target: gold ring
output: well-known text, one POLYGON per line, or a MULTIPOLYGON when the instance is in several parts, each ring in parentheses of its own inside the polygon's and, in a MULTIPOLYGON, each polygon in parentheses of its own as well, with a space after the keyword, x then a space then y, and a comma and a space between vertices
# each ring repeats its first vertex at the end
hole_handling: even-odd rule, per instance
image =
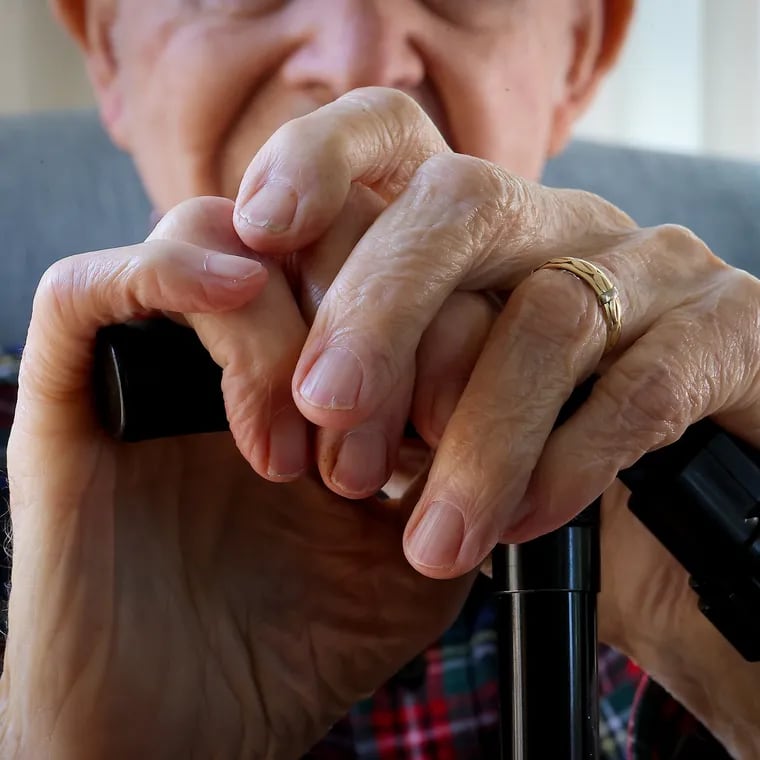
POLYGON ((607 339, 604 352, 605 354, 614 348, 620 337, 622 330, 622 312, 618 289, 605 273, 595 265, 583 259, 571 257, 552 258, 537 269, 554 269, 567 271, 585 282, 593 289, 603 313, 607 328, 607 339))

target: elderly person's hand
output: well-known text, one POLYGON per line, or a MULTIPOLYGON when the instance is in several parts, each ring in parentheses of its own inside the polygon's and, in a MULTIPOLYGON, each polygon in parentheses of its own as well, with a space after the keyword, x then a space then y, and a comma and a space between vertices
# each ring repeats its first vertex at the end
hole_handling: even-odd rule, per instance
MULTIPOLYGON (((375 688, 445 630, 463 603, 472 577, 443 584, 420 575, 404 559, 400 541, 413 501, 352 503, 325 489, 317 475, 277 486, 254 473, 227 433, 125 446, 108 439, 99 429, 92 408, 92 348, 99 326, 168 311, 186 316, 225 371, 224 388, 238 445, 270 481, 291 481, 306 459, 305 426, 290 397, 290 378, 306 334, 281 270, 255 262, 232 229, 232 201, 201 198, 185 203, 163 220, 148 243, 130 248, 76 256, 52 266, 38 290, 21 372, 19 404, 9 448, 14 555, 9 634, 1 685, 0 754, 4 758, 293 758, 302 756, 352 704, 375 688), (278 435, 300 429, 301 449, 278 448, 278 435), (263 397, 264 419, 244 415, 263 397), (258 450, 259 428, 273 434, 258 450), (274 381, 284 377, 283 393, 274 381)), ((322 240, 344 258, 377 211, 364 201, 349 205, 322 240)))
POLYGON ((683 572, 629 516, 615 472, 650 448, 674 439, 694 418, 720 412, 719 421, 757 444, 756 374, 750 351, 758 309, 758 283, 718 262, 692 235, 676 229, 638 230, 626 216, 594 196, 531 186, 482 161, 454 155, 414 103, 396 92, 360 91, 282 129, 256 158, 242 186, 233 234, 231 203, 207 199, 188 203, 166 217, 147 246, 69 259, 49 272, 38 295, 23 368, 19 411, 9 451, 16 550, 6 670, 3 679, 5 753, 67 752, 78 757, 260 752, 267 757, 297 757, 350 703, 379 684, 446 625, 463 601, 469 581, 435 582, 411 571, 398 546, 408 517, 406 555, 426 576, 457 577, 478 566, 495 541, 528 538, 561 523, 605 489, 602 637, 635 656, 737 752, 750 755, 757 719, 756 676, 695 612, 683 572), (223 389, 236 445, 224 435, 120 447, 103 438, 92 415, 90 378, 93 335, 100 325, 163 311, 182 313, 224 369, 223 389), (437 455, 424 492, 412 488, 399 503, 350 503, 339 496, 370 496, 395 468, 403 424, 409 414, 437 455), (625 321, 620 343, 600 364, 608 332, 592 290, 561 272, 532 270, 561 254, 583 256, 607 272, 619 286, 625 321), (603 377, 586 406, 558 432, 550 434, 557 411, 576 383, 599 365, 603 377), (308 476, 307 428, 294 403, 318 427, 317 456, 321 475, 338 497, 308 476), (281 267, 269 261, 268 276, 239 257, 249 257, 252 249, 284 257, 281 267), (421 517, 434 501, 448 506, 421 532, 421 517), (510 296, 502 312, 483 291, 510 296), (704 335, 684 334, 702 314, 704 335), (316 365, 322 382, 303 382, 316 365))
POLYGON ((359 242, 322 298, 293 380, 293 395, 303 415, 320 427, 318 459, 325 482, 339 494, 364 497, 381 487, 393 464, 406 413, 436 452, 429 478, 405 531, 405 552, 411 563, 428 577, 453 578, 478 567, 497 541, 523 541, 559 526, 604 492, 604 591, 600 610, 602 638, 636 657, 736 751, 746 748, 760 714, 752 682, 759 670, 745 664, 698 613, 684 572, 626 511, 627 494, 615 475, 648 451, 675 441, 691 423, 709 415, 751 443, 760 446, 760 282, 716 258, 690 231, 671 226, 640 230, 621 210, 586 192, 547 189, 521 180, 485 161, 453 153, 423 111, 409 98, 393 90, 360 90, 280 129, 256 156, 244 179, 236 205, 236 230, 249 247, 275 255, 293 252, 318 238, 341 210, 352 186, 365 185, 390 204, 359 242), (623 318, 620 336, 590 286, 563 271, 539 269, 548 259, 580 256, 607 275, 617 287, 623 318), (480 324, 440 318, 453 307, 452 295, 487 290, 509 297, 487 336, 480 324), (586 404, 554 433, 556 415, 574 387, 594 370, 602 374, 586 404), (718 700, 710 685, 724 684, 718 700))

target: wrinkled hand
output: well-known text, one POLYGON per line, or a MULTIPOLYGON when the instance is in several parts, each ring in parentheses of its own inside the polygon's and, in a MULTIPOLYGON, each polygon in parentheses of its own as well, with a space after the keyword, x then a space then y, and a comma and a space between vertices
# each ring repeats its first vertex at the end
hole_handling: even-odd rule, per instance
MULTIPOLYGON (((407 531, 406 551, 414 566, 434 577, 451 577, 476 567, 499 539, 522 540, 560 526, 609 487, 619 471, 650 450, 676 440, 688 425, 709 414, 747 439, 760 443, 760 358, 756 350, 760 292, 758 280, 719 261, 691 232, 673 225, 641 230, 619 209, 587 192, 549 189, 521 180, 487 161, 452 153, 424 112, 407 96, 392 90, 373 88, 356 91, 309 115, 286 124, 265 145, 250 166, 237 199, 236 229, 246 244, 271 255, 298 249, 322 233, 342 207, 353 184, 366 185, 390 203, 360 240, 322 298, 293 380, 295 403, 308 420, 330 431, 363 431, 363 456, 372 459, 396 438, 388 432, 388 410, 407 406, 407 389, 414 383, 412 419, 427 442, 437 447, 434 465, 407 531), (607 334, 602 312, 590 287, 564 271, 533 271, 549 258, 577 254, 601 267, 619 287, 624 323, 616 350, 602 359, 607 334), (510 295, 489 332, 428 335, 435 319, 452 294, 484 290, 510 295), (576 385, 595 370, 603 374, 586 405, 560 430, 551 432, 557 413, 576 385), (432 341, 442 356, 420 369, 418 357, 427 355, 432 341), (453 376, 444 360, 447 352, 461 362, 453 376)), ((342 490, 324 467, 327 483, 342 490)), ((367 482, 367 493, 382 484, 367 482)))
POLYGON ((357 184, 372 190, 388 202, 323 295, 293 380, 293 397, 304 416, 319 427, 319 463, 325 482, 337 493, 362 496, 379 488, 397 447, 400 422, 407 412, 435 454, 432 469, 405 532, 405 553, 414 567, 434 578, 453 578, 478 566, 498 541, 523 541, 558 527, 603 493, 604 592, 600 601, 600 636, 636 657, 713 727, 722 707, 709 697, 709 679, 724 675, 724 713, 731 693, 752 708, 727 717, 733 741, 753 734, 760 710, 746 685, 748 668, 699 615, 684 572, 626 511, 627 492, 614 478, 644 453, 677 440, 689 425, 707 415, 754 445, 760 445, 760 282, 720 261, 689 231, 672 225, 640 230, 621 210, 586 192, 550 189, 521 180, 488 161, 452 153, 423 111, 408 96, 389 90, 365 88, 281 128, 255 157, 244 179, 236 204, 235 226, 243 242, 274 257, 302 248, 323 233, 357 184), (607 334, 602 312, 589 286, 565 272, 535 269, 555 256, 581 256, 607 272, 620 291, 624 331, 614 351, 603 357, 607 334), (436 323, 457 297, 483 291, 502 295, 506 304, 489 328, 463 319, 436 323), (594 371, 602 375, 588 401, 565 425, 551 432, 559 410, 579 382, 594 371), (340 474, 343 459, 353 464, 351 482, 340 474))
MULTIPOLYGON (((377 687, 445 628, 463 602, 470 580, 443 584, 420 576, 405 562, 400 540, 411 505, 405 502, 347 501, 324 488, 317 476, 293 479, 292 450, 277 448, 278 413, 285 431, 300 430, 301 419, 291 400, 288 383, 307 332, 282 269, 255 262, 232 229, 232 203, 215 198, 188 202, 166 217, 147 244, 69 258, 53 266, 40 284, 22 364, 18 408, 8 452, 15 551, 6 662, 1 684, 0 745, 3 757, 39 758, 234 757, 289 758, 301 756, 354 702, 377 687), (223 387, 234 434, 244 459, 228 433, 125 446, 112 442, 98 429, 92 408, 92 348, 99 326, 165 312, 179 314, 192 324, 224 371, 223 387), (268 377, 288 376, 283 394, 268 377)), ((337 221, 327 239, 345 247, 344 234, 357 220, 337 221)), ((301 434, 304 459, 308 452, 305 427, 301 434)))

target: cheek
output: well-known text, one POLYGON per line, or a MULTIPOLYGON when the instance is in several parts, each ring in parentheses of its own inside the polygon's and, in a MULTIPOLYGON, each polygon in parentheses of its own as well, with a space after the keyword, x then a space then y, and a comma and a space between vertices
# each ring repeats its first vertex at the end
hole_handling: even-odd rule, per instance
MULTIPOLYGON (((461 151, 482 157, 499 165, 512 173, 534 181, 540 178, 547 156, 552 120, 552 110, 538 93, 537 89, 527 91, 517 86, 506 87, 499 81, 494 87, 473 92, 462 111, 461 128, 465 136, 461 143, 461 151)), ((460 125, 454 125, 455 131, 460 125)))
POLYGON ((567 32, 559 17, 521 17, 493 34, 483 34, 479 42, 449 39, 443 46, 439 41, 431 58, 436 87, 448 114, 454 145, 458 151, 479 156, 502 166, 509 171, 532 180, 540 178, 547 156, 553 132, 556 106, 562 96, 562 84, 568 61, 567 32), (458 49, 458 56, 443 55, 441 48, 458 49))
MULTIPOLYGON (((277 74, 296 42, 282 17, 253 20, 183 17, 175 12, 161 18, 157 12, 140 16, 140 28, 129 39, 139 41, 125 47, 121 72, 127 143, 157 210, 164 212, 184 199, 200 195, 224 195, 234 197, 243 172, 259 148, 281 124, 325 104, 314 92, 288 88, 277 74)), ((441 101, 446 123, 456 149, 496 162, 513 172, 532 179, 538 179, 545 159, 552 124, 558 52, 547 57, 547 45, 536 44, 542 36, 518 35, 512 30, 477 44, 441 30, 423 44, 429 80, 441 101)))
POLYGON ((453 136, 458 150, 481 157, 500 165, 511 172, 532 180, 539 180, 547 155, 554 114, 554 88, 542 68, 535 65, 527 58, 505 67, 503 60, 482 68, 479 76, 469 77, 458 82, 449 100, 448 111, 450 115, 453 136))
POLYGON ((254 152, 269 136, 279 120, 288 119, 282 94, 262 86, 278 66, 284 53, 281 45, 268 44, 267 40, 279 38, 258 21, 255 29, 242 29, 239 20, 236 25, 195 21, 177 25, 143 38, 146 42, 137 50, 129 51, 128 59, 135 62, 123 75, 127 136, 130 150, 157 210, 165 211, 186 198, 199 195, 235 194, 236 188, 230 176, 238 173, 238 181, 254 152), (242 152, 234 139, 240 119, 249 123, 247 163, 233 173, 228 153, 233 149, 237 159, 242 161, 242 152))
POLYGON ((488 101, 489 114, 484 120, 484 141, 488 148, 491 160, 503 166, 509 171, 534 181, 540 178, 548 153, 554 118, 554 84, 546 77, 542 77, 540 68, 520 65, 511 70, 506 86, 501 81, 493 83, 493 87, 482 96, 488 101))

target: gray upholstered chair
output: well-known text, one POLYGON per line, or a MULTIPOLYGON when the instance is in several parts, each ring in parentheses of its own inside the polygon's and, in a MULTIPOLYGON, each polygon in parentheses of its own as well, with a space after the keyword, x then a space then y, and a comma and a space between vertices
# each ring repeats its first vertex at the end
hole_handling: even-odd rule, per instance
MULTIPOLYGON (((22 343, 35 286, 43 270, 57 258, 78 252, 133 243, 146 237, 150 208, 130 160, 111 146, 92 112, 61 112, 0 119, 0 347, 22 343)), ((746 164, 650 152, 578 142, 550 165, 544 178, 548 184, 589 189, 616 203, 644 225, 672 222, 688 226, 701 236, 719 255, 738 266, 760 274, 760 165, 746 164)))

